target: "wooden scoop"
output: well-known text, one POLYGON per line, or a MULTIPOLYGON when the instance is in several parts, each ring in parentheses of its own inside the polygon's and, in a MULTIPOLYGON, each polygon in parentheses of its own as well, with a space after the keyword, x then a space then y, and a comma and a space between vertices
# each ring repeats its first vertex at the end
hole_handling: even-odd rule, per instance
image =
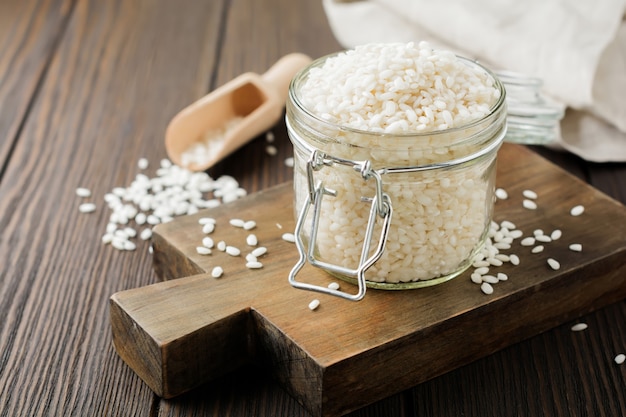
POLYGON ((288 93, 289 84, 296 73, 312 61, 310 57, 299 53, 293 53, 283 57, 262 75, 254 73, 244 73, 185 108, 172 119, 167 128, 165 136, 165 145, 169 158, 176 164, 195 171, 204 171, 229 154, 255 137, 272 127, 281 117, 288 93))

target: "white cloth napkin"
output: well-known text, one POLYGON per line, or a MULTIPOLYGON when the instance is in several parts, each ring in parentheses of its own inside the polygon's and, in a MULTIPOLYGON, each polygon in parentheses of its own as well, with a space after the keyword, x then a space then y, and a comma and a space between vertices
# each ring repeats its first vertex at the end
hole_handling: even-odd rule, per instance
POLYGON ((369 42, 427 41, 435 47, 454 51, 460 55, 479 60, 496 70, 509 70, 540 78, 544 81, 544 93, 569 108, 561 124, 561 136, 557 141, 557 145, 588 160, 600 162, 626 160, 626 0, 452 0, 442 1, 420 0, 322 0, 332 32, 345 49, 369 42))

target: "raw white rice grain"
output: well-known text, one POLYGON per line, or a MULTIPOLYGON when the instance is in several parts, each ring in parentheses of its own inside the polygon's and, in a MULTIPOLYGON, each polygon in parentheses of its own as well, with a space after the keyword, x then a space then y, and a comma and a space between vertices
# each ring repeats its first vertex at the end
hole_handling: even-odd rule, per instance
POLYGON ((494 291, 492 285, 487 282, 483 282, 481 285, 481 290, 484 294, 489 295, 493 293, 494 291))
POLYGON ((95 211, 96 209, 96 205, 92 203, 84 203, 79 205, 79 212, 84 213, 91 213, 95 211))
POLYGON ((508 280, 508 275, 504 273, 500 272, 497 275, 498 280, 500 281, 504 281, 508 280))
POLYGON ((102 236, 101 240, 103 244, 107 244, 111 243, 114 237, 114 235, 110 233, 107 233, 102 236))
POLYGON ((206 248, 212 249, 214 246, 214 242, 212 238, 208 236, 207 236, 203 238, 202 241, 203 246, 208 247, 206 248))
POLYGON ((156 216, 152 214, 150 215, 148 215, 146 219, 146 222, 151 225, 156 225, 160 223, 161 222, 159 218, 156 216))
POLYGON ((251 253, 257 258, 262 256, 266 254, 267 252, 267 248, 262 246, 254 249, 251 253))
POLYGON ((338 290, 340 287, 339 283, 335 282, 332 282, 328 284, 328 288, 332 290, 338 290))
POLYGON ((212 234, 215 229, 215 223, 207 223, 203 225, 202 232, 205 234, 212 234))
POLYGON ((509 255, 510 261, 510 263, 516 266, 520 264, 520 260, 518 256, 514 254, 510 254, 512 255, 509 255))
POLYGON ((490 284, 495 284, 499 282, 499 279, 496 277, 492 275, 483 275, 482 278, 483 282, 486 282, 490 284))
POLYGON ((623 364, 626 360, 626 355, 624 354, 619 354, 615 356, 614 361, 615 363, 619 365, 623 364))
POLYGON ((120 250, 124 250, 125 247, 124 244, 126 240, 116 237, 114 237, 111 242, 111 245, 116 249, 120 250))
POLYGON ((585 209, 583 205, 576 205, 570 210, 570 214, 573 216, 579 216, 582 214, 583 214, 585 209))
POLYGON ((91 196, 92 194, 90 190, 86 188, 82 187, 80 187, 75 190, 77 196, 80 197, 86 198, 91 196))
POLYGON ((141 212, 140 212, 135 216, 135 220, 136 224, 141 226, 142 225, 146 223, 147 217, 145 213, 141 212))
POLYGON ((535 253, 534 254, 538 253, 543 252, 544 248, 544 246, 543 245, 539 245, 537 246, 536 246, 531 249, 531 253, 535 253))
POLYGON ((139 169, 144 170, 148 168, 149 164, 149 163, 148 159, 144 158, 140 158, 138 161, 137 165, 139 169))
POLYGON ((293 243, 295 242, 295 235, 292 233, 285 233, 282 235, 282 239, 288 242, 293 243))
POLYGON ((576 252, 581 252, 582 250, 582 245, 578 243, 574 243, 569 245, 569 249, 576 252))
POLYGON ((492 258, 488 258, 487 260, 491 265, 496 266, 502 266, 503 264, 504 263, 500 260, 494 257, 490 257, 492 258))
POLYGON ((471 281, 476 284, 480 284, 483 282, 482 277, 482 275, 475 272, 470 275, 470 277, 471 281))
POLYGON ((510 259, 509 255, 501 253, 499 253, 495 255, 495 258, 503 262, 509 262, 510 260, 510 259))
POLYGON ((152 229, 148 228, 144 229, 143 229, 140 234, 140 239, 144 240, 149 240, 152 236, 152 229))
POLYGON ((495 191, 495 196, 496 194, 497 199, 504 200, 508 198, 508 194, 505 189, 501 188, 497 188, 495 191))
POLYGON ((284 160, 285 167, 286 166, 292 168, 294 167, 294 159, 293 157, 289 157, 284 160))
POLYGON ((509 230, 513 230, 517 228, 516 227, 515 224, 509 221, 505 220, 501 222, 500 226, 509 230))
POLYGON ((125 240, 127 241, 124 241, 123 246, 124 250, 129 251, 134 251, 136 248, 136 244, 133 242, 129 240, 125 240))
POLYGON ((255 257, 252 253, 248 253, 245 258, 247 262, 254 262, 258 261, 257 257, 255 257))
POLYGON ((252 246, 256 246, 258 243, 258 239, 255 234, 250 234, 246 237, 246 241, 247 245, 252 246))
POLYGON ((550 236, 546 235, 538 235, 537 237, 536 235, 536 240, 543 243, 548 243, 552 241, 552 239, 550 236))
POLYGON ((588 327, 589 326, 585 323, 576 323, 578 324, 574 324, 571 328, 571 331, 577 332, 586 330, 588 327))
POLYGON ((520 243, 523 246, 533 246, 535 243, 535 238, 533 237, 527 237, 523 239, 522 239, 520 243))
POLYGON ((533 200, 537 199, 538 197, 537 193, 531 190, 524 190, 522 193, 525 198, 533 200))
POLYGON ((241 253, 240 249, 234 246, 228 245, 227 247, 226 245, 225 252, 228 254, 232 256, 239 256, 241 253))
POLYGON ((203 217, 198 219, 198 223, 203 226, 209 223, 215 224, 216 223, 216 219, 209 217, 203 217))
POLYGON ((219 241, 216 246, 218 250, 222 251, 222 252, 226 250, 227 245, 226 245, 225 241, 219 241))
POLYGON ((223 274, 223 268, 219 266, 215 266, 212 270, 211 272, 211 276, 214 278, 220 278, 223 274))
POLYGON ((210 250, 212 249, 203 246, 199 246, 197 247, 196 248, 196 252, 201 255, 210 255, 212 251, 210 250))
POLYGON ((523 207, 530 210, 534 210, 537 209, 537 205, 533 200, 525 199, 524 198, 522 205, 523 203, 523 207))
POLYGON ((267 145, 265 149, 267 154, 271 156, 275 156, 278 152, 278 150, 275 146, 271 145, 267 145))
POLYGON ((480 275, 484 275, 488 273, 489 272, 489 268, 487 267, 478 267, 474 272, 480 275))
POLYGON ((489 262, 488 262, 484 260, 479 260, 481 261, 476 261, 471 265, 475 268, 488 267, 490 266, 489 262))
POLYGON ((550 235, 550 237, 553 241, 556 240, 560 239, 560 238, 562 235, 562 231, 559 229, 555 229, 550 235))
POLYGON ((244 223, 242 227, 243 227, 244 230, 251 230, 255 228, 256 226, 256 222, 252 220, 249 220, 244 223))
POLYGON ((559 270, 561 266, 560 267, 560 263, 556 260, 552 258, 548 258, 547 261, 548 265, 554 270, 559 270))
POLYGON ((236 218, 229 220, 230 225, 235 226, 233 227, 243 228, 244 224, 245 224, 244 220, 236 218))
POLYGON ((253 262, 248 262, 246 263, 246 267, 249 269, 259 269, 263 267, 263 265, 261 262, 255 261, 251 261, 253 262))
POLYGON ((275 136, 273 132, 271 131, 267 131, 265 137, 266 142, 269 143, 273 143, 275 139, 275 136))
POLYGON ((308 308, 313 311, 314 310, 316 310, 319 306, 320 305, 320 301, 318 299, 314 299, 309 303, 308 308))

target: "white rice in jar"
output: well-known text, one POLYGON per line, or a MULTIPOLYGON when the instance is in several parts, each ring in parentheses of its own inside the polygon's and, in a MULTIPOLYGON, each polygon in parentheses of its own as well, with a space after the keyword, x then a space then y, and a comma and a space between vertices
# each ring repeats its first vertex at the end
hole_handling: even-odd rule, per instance
MULTIPOLYGON (((506 129, 506 110, 503 86, 490 71, 478 64, 445 51, 436 51, 423 41, 417 45, 413 43, 369 44, 317 60, 293 79, 287 106, 287 126, 294 148, 294 174, 295 208, 299 212, 309 192, 307 165, 312 151, 349 161, 367 161, 382 178, 384 193, 390 197, 393 213, 383 255, 367 272, 368 285, 381 288, 411 288, 442 282, 456 276, 469 266, 472 257, 482 246, 492 217, 496 154, 506 129)), ((315 252, 322 261, 354 269, 359 265, 365 230, 371 205, 368 201, 376 193, 374 182, 365 180, 350 166, 332 164, 316 169, 311 182, 335 191, 336 195, 323 198, 315 243, 315 252)), ((305 231, 312 227, 309 217, 305 231)))

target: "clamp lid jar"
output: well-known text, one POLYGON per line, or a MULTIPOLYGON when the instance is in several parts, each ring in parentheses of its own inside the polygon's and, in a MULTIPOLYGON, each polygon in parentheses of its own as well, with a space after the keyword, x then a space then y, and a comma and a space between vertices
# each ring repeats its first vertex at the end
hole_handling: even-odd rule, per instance
POLYGON ((294 207, 297 219, 296 238, 300 259, 288 277, 293 286, 357 300, 364 296, 366 287, 389 289, 419 288, 444 282, 460 274, 470 266, 473 257, 483 246, 493 213, 497 152, 506 132, 505 88, 493 73, 474 61, 432 50, 424 43, 412 44, 374 44, 318 59, 292 79, 286 109, 287 130, 294 149, 294 207), (353 294, 311 285, 297 280, 296 275, 307 261, 343 279, 358 284, 358 292, 353 294), (359 83, 359 77, 369 80, 366 88, 350 86, 359 83), (406 53, 414 58, 388 59, 406 53), (339 68, 344 78, 332 72, 333 67, 339 68), (455 83, 465 83, 455 90, 455 83))

